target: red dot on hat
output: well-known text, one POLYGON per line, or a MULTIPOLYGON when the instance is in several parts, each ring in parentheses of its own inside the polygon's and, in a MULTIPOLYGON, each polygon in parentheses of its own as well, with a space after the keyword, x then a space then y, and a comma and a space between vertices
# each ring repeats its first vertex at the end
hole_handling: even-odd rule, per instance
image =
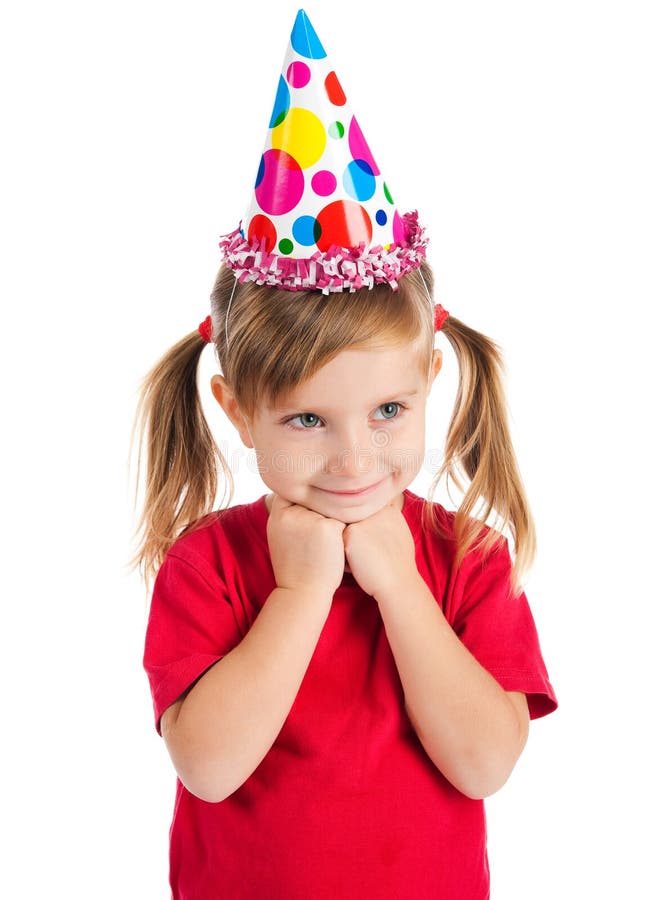
POLYGON ((325 252, 333 245, 340 247, 350 248, 357 247, 361 242, 369 246, 372 235, 372 226, 370 218, 366 210, 359 203, 349 200, 336 200, 325 207, 317 214, 317 221, 321 229, 321 235, 317 242, 317 246, 321 252, 325 252))
POLYGON ((255 241, 265 240, 265 248, 267 252, 272 252, 276 244, 277 234, 275 226, 267 216, 257 214, 250 220, 248 231, 248 241, 251 245, 255 241))
POLYGON ((346 96, 335 72, 331 71, 327 76, 325 80, 325 89, 330 102, 337 106, 343 106, 346 102, 346 96))

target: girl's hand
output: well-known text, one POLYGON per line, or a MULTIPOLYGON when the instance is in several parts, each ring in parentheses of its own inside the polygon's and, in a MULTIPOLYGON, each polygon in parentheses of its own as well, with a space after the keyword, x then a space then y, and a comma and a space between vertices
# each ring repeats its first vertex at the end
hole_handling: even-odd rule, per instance
POLYGON ((343 533, 345 552, 352 574, 365 592, 377 599, 386 593, 412 584, 419 576, 416 564, 414 540, 404 516, 393 501, 376 513, 358 522, 347 525, 343 533))
POLYGON ((331 598, 342 581, 345 563, 345 555, 342 537, 345 523, 322 515, 303 506, 289 502, 278 495, 274 494, 267 525, 267 536, 271 561, 277 586, 301 592, 316 594, 331 598))

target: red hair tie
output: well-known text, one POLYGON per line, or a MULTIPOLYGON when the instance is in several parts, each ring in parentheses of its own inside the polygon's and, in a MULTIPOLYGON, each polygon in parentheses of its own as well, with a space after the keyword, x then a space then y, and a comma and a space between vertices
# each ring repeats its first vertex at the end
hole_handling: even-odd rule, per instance
POLYGON ((212 320, 209 314, 198 327, 198 330, 201 336, 206 343, 212 343, 212 320))
MULTIPOLYGON (((209 314, 198 327, 198 330, 205 343, 212 343, 212 320, 209 314)), ((449 316, 449 312, 444 309, 440 304, 435 304, 435 315, 434 320, 436 332, 441 330, 445 322, 449 316)))
POLYGON ((450 314, 440 304, 436 304, 435 309, 435 332, 440 331, 448 318, 450 314))

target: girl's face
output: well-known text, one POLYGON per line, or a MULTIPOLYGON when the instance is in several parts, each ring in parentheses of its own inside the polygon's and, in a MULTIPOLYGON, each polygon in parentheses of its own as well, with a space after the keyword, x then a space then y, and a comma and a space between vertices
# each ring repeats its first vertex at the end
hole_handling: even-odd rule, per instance
POLYGON ((251 421, 241 414, 221 375, 212 378, 213 393, 240 432, 244 444, 255 449, 260 474, 265 484, 275 493, 287 500, 349 524, 370 516, 392 501, 400 501, 402 492, 415 478, 422 465, 425 451, 425 406, 430 387, 441 366, 441 350, 435 349, 430 379, 425 378, 408 347, 343 351, 275 407, 260 406, 251 421))

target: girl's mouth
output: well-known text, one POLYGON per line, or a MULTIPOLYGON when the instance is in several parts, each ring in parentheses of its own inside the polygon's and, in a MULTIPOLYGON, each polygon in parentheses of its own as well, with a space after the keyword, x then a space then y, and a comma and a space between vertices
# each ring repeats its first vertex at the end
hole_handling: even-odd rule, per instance
POLYGON ((382 482, 381 480, 377 482, 359 489, 344 491, 336 491, 320 488, 318 489, 338 497, 359 497, 367 494, 375 490, 382 482))

